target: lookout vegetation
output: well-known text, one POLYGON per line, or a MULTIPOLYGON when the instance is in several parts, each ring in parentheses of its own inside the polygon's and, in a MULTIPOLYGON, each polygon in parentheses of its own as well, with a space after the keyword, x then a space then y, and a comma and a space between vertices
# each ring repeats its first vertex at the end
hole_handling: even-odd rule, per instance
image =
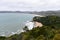
POLYGON ((29 30, 27 26, 25 26, 24 31, 24 32, 19 33, 21 34, 15 34, 8 37, 2 36, 0 36, 0 40, 60 40, 60 17, 58 16, 51 16, 41 17, 37 16, 33 18, 33 21, 39 22, 43 24, 43 26, 41 27, 36 27, 31 30, 29 30))

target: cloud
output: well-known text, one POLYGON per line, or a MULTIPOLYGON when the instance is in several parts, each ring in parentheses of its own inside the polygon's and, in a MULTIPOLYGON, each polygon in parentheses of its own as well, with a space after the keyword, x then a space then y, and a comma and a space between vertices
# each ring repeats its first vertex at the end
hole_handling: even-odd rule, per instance
POLYGON ((18 10, 21 11, 19 10, 26 11, 31 11, 35 10, 36 11, 49 10, 59 10, 60 8, 60 0, 0 0, 0 11, 5 10, 5 11, 8 10, 9 11, 10 10, 14 11, 18 10))

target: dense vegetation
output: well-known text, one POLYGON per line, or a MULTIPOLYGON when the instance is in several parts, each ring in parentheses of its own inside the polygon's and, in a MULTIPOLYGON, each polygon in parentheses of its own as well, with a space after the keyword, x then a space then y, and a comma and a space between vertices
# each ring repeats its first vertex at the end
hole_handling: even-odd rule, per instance
POLYGON ((0 40, 60 40, 60 17, 58 16, 51 16, 41 17, 37 16, 33 18, 33 21, 41 22, 43 25, 42 27, 38 27, 34 28, 31 30, 28 29, 27 26, 23 29, 26 31, 19 34, 16 34, 9 37, 6 37, 0 36, 0 40))

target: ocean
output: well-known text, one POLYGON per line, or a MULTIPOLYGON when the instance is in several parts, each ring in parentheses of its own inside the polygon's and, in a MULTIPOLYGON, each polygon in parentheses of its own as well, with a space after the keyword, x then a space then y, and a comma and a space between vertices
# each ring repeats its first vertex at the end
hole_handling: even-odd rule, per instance
POLYGON ((21 32, 21 31, 25 25, 24 25, 27 21, 31 21, 35 15, 33 14, 31 14, 27 13, 29 14, 23 13, 0 13, 0 36, 6 36, 20 32, 21 32))

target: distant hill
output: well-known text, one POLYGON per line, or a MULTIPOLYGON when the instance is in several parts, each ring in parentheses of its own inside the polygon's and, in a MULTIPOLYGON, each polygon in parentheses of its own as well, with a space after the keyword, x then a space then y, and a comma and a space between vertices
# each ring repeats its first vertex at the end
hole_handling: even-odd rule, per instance
POLYGON ((53 15, 60 16, 60 10, 58 11, 45 11, 37 12, 33 12, 30 14, 35 14, 47 16, 49 15, 53 15))
POLYGON ((60 16, 60 10, 56 11, 39 11, 41 12, 33 11, 0 11, 0 13, 20 13, 31 14, 43 15, 45 16, 52 15, 60 16))
POLYGON ((0 11, 0 13, 32 13, 29 11, 0 11))

